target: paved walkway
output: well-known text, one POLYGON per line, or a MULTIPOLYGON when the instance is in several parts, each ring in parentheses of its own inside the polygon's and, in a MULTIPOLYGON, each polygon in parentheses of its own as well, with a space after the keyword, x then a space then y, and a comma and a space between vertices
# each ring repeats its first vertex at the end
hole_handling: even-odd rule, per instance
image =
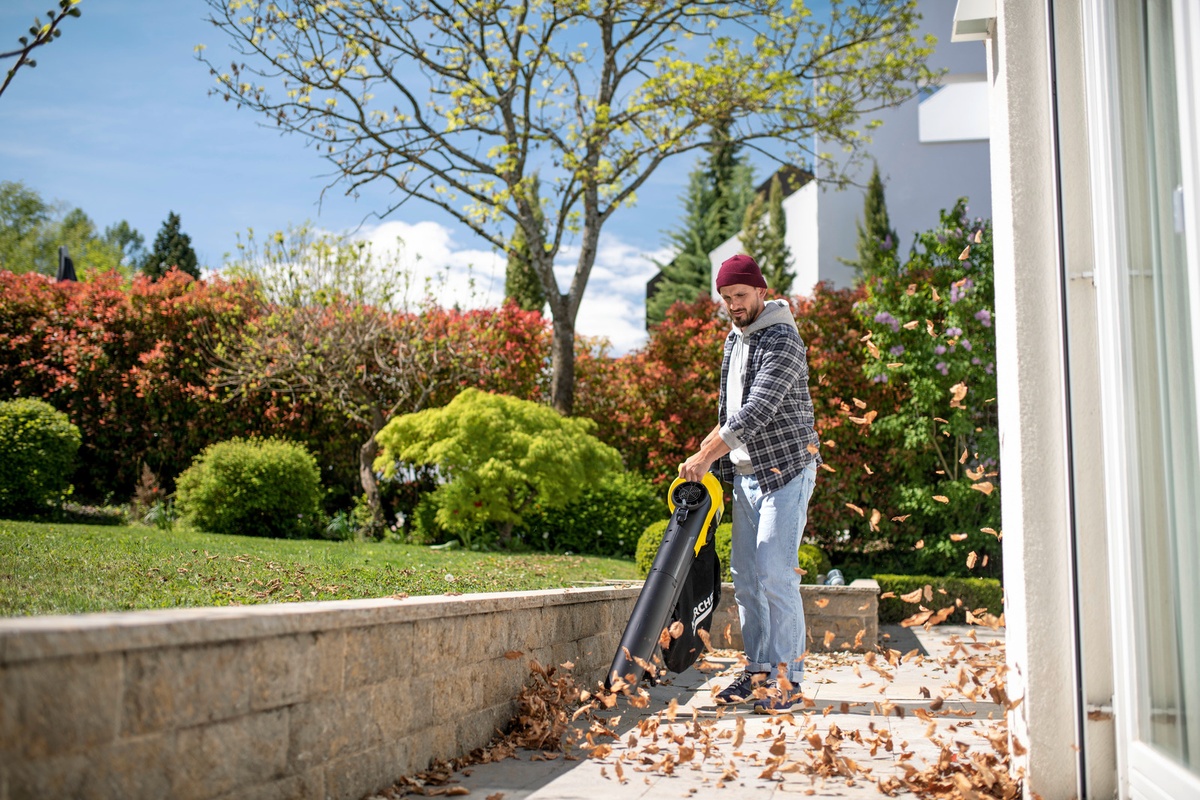
POLYGON ((750 798, 757 800, 805 795, 851 798, 880 798, 880 783, 944 760, 966 762, 995 752, 987 734, 1003 739, 1002 695, 988 694, 999 669, 1003 675, 1003 629, 945 625, 926 630, 884 626, 880 634, 895 653, 891 659, 849 654, 810 655, 802 691, 811 700, 801 712, 776 718, 754 714, 744 707, 718 709, 712 701, 712 689, 723 687, 739 669, 727 652, 650 689, 647 707, 638 710, 624 702, 591 725, 592 757, 577 748, 565 755, 519 751, 518 758, 467 767, 437 793, 449 790, 488 800, 596 800, 600 798, 750 798), (604 734, 606 724, 616 736, 604 734))

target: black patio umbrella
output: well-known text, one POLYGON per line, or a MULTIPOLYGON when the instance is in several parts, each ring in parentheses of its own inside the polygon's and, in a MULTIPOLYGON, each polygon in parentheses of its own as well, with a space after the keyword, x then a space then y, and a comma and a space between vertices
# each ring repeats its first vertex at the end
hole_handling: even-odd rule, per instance
POLYGON ((59 246, 59 262, 56 281, 78 281, 72 259, 68 256, 68 251, 66 246, 59 246))

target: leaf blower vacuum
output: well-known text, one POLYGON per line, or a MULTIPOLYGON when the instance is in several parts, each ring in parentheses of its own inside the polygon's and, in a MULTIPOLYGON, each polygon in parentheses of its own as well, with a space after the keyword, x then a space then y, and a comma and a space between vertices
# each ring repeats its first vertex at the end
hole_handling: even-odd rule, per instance
POLYGON ((693 664, 705 647, 705 642, 720 596, 721 567, 715 548, 715 532, 722 516, 723 494, 719 481, 712 473, 706 473, 701 483, 676 478, 668 492, 668 505, 672 515, 605 680, 606 689, 634 687, 646 676, 654 680, 655 670, 651 662, 656 646, 661 646, 664 666, 672 672, 681 673, 693 664))

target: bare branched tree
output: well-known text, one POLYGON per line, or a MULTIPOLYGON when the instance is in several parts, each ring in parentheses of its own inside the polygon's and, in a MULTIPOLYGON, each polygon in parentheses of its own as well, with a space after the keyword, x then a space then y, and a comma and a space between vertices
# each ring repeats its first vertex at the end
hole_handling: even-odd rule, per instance
POLYGON ((389 187, 399 199, 381 217, 413 197, 442 209, 501 251, 509 250, 514 225, 522 230, 532 268, 541 282, 553 317, 551 404, 566 414, 573 409, 575 320, 597 255, 602 228, 670 158, 710 144, 714 127, 778 160, 833 163, 832 155, 816 151, 816 140, 838 150, 841 169, 853 164, 875 110, 903 102, 934 78, 924 65, 932 42, 917 40, 916 0, 833 0, 825 20, 789 0, 248 0, 208 0, 211 22, 227 35, 236 53, 233 63, 199 52, 216 77, 220 96, 261 112, 273 125, 306 138, 335 166, 335 178, 350 194, 371 183, 389 187), (569 286, 560 287, 553 265, 567 256, 575 261, 569 286))

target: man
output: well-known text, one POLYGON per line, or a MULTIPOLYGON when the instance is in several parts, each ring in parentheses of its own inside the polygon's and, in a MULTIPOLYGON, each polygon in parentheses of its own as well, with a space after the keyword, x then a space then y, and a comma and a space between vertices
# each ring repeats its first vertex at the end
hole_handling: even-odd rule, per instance
POLYGON ((715 462, 717 476, 733 486, 731 566, 747 662, 743 673, 715 697, 719 705, 753 701, 757 713, 784 712, 799 700, 806 636, 797 553, 820 460, 805 350, 787 300, 765 301, 767 285, 756 262, 748 255, 736 255, 722 263, 715 283, 733 323, 725 343, 719 400, 719 423, 704 439, 699 450, 680 466, 680 477, 699 481, 715 462))

